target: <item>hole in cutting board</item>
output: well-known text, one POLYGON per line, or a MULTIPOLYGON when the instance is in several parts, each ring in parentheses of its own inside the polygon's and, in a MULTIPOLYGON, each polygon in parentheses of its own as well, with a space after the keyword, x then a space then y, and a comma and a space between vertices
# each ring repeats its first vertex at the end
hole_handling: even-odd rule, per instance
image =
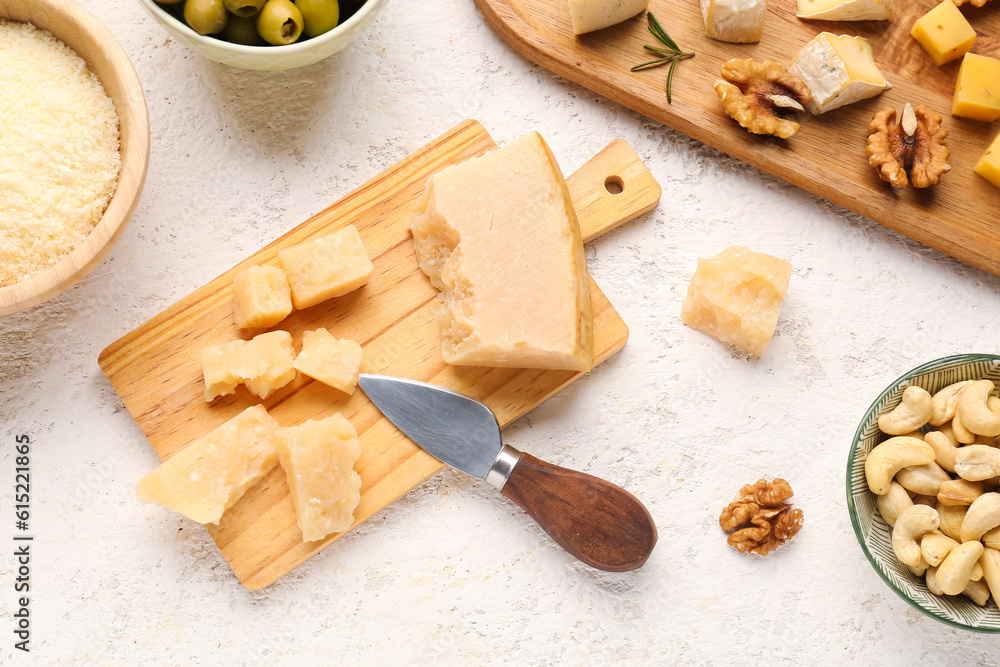
POLYGON ((624 189, 624 184, 623 180, 620 176, 614 175, 606 178, 604 185, 606 189, 610 194, 615 195, 620 194, 624 189))

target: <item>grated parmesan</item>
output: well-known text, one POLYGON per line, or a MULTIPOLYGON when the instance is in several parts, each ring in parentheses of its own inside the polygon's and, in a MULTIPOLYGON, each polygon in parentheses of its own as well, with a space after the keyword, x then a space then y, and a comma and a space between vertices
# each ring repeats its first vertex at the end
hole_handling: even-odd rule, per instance
POLYGON ((4 80, 0 85, 0 143, 0 286, 13 284, 52 265, 79 244, 98 223, 115 190, 121 164, 119 150, 119 120, 113 104, 97 78, 75 52, 48 32, 30 24, 0 20, 0 71, 4 80))

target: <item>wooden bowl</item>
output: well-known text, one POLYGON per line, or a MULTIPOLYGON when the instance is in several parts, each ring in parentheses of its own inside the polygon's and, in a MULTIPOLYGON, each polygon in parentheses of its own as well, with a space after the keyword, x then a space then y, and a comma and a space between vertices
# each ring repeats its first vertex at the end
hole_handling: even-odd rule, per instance
POLYGON ((97 76, 115 105, 120 124, 121 170, 115 192, 101 219, 84 241, 48 269, 8 286, 0 287, 0 315, 12 313, 40 303, 67 289, 91 270, 106 256, 120 236, 136 208, 146 175, 149 155, 149 125, 146 105, 141 85, 128 57, 110 32, 88 11, 72 0, 0 0, 0 19, 31 23, 50 32, 74 50, 97 76))

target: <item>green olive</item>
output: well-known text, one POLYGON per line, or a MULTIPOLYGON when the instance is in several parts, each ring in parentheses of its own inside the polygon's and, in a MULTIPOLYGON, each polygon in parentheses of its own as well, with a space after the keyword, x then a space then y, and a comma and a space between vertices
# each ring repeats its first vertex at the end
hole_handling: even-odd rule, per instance
POLYGON ((235 16, 242 17, 250 17, 257 14, 265 4, 266 0, 224 0, 225 5, 229 12, 235 16))
POLYGON ((257 16, 257 30, 261 37, 270 44, 278 46, 294 43, 300 36, 303 28, 303 19, 300 10, 289 0, 268 0, 257 16))
POLYGON ((185 20, 190 27, 202 35, 219 33, 226 25, 229 15, 222 0, 186 0, 183 13, 185 20))
POLYGON ((233 43, 250 46, 265 46, 266 44, 257 31, 256 24, 256 17, 247 17, 231 16, 224 30, 219 35, 220 38, 233 43))
POLYGON ((328 31, 337 26, 340 14, 338 0, 295 0, 296 5, 302 13, 304 24, 304 34, 309 37, 315 37, 328 31))

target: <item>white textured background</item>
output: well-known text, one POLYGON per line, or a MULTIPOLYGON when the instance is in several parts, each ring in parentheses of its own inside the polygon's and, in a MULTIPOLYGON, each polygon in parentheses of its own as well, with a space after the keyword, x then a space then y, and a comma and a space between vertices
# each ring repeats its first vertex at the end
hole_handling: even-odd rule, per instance
MULTIPOLYGON (((996 352, 1000 281, 783 183, 549 73, 514 53, 487 27, 470 0, 393 1, 358 43, 327 61, 303 70, 270 74, 237 71, 203 60, 167 38, 135 2, 84 0, 130 54, 146 92, 152 127, 152 154, 147 184, 134 219, 110 257, 79 285, 45 305, 0 320, 0 495, 5 509, 12 503, 14 435, 30 433, 33 446, 33 653, 14 656, 12 557, 0 555, 0 662, 7 664, 474 664, 508 661, 515 664, 996 664, 1000 639, 953 630, 913 611, 878 579, 856 543, 845 506, 845 465, 851 436, 868 403, 895 377, 921 362, 957 352, 996 352), (618 136, 632 143, 665 190, 658 210, 589 245, 589 268, 632 330, 626 350, 507 430, 506 442, 542 457, 615 480, 643 499, 658 523, 660 541, 647 565, 635 573, 609 574, 587 569, 556 548, 518 509, 483 484, 454 471, 437 476, 276 584, 258 593, 243 589, 200 526, 134 499, 134 482, 159 461, 96 364, 103 347, 465 118, 478 118, 501 144, 531 129, 544 134, 567 174, 618 136), (736 243, 788 259, 795 268, 776 337, 762 360, 751 360, 680 324, 678 313, 695 261, 736 243), (766 559, 740 555, 727 545, 716 519, 741 484, 781 475, 792 483, 806 523, 798 539, 766 559)), ((12 552, 13 518, 7 508, 0 518, 0 554, 12 552)))

